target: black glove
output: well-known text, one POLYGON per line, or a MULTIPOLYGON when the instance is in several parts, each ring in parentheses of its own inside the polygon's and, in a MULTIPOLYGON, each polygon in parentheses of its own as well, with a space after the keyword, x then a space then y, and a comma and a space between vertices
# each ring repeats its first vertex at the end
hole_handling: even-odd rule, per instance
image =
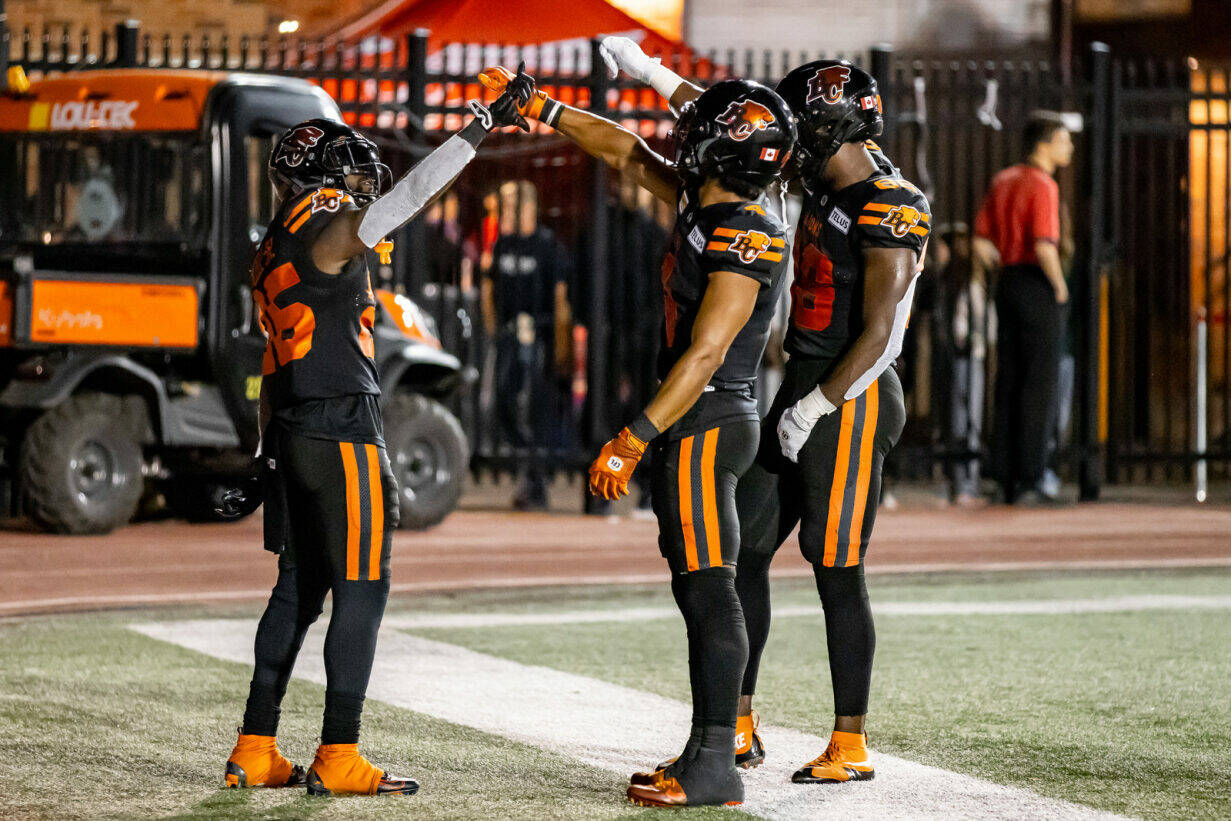
POLYGON ((514 78, 509 81, 505 89, 489 109, 491 115, 492 125, 488 130, 515 125, 527 133, 530 129, 524 114, 535 92, 535 83, 534 78, 525 73, 525 65, 522 61, 514 78))

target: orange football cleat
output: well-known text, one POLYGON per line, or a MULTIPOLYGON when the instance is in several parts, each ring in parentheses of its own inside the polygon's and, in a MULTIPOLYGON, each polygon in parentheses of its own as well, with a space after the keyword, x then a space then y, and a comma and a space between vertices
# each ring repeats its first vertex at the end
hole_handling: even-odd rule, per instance
POLYGON ((759 726, 759 714, 754 711, 749 715, 737 717, 735 740, 735 764, 742 769, 752 769, 763 763, 765 759, 765 749, 757 730, 759 726))
POLYGON ((224 779, 226 786, 231 788, 300 786, 306 782, 303 768, 293 764, 281 754, 277 747, 275 737, 242 733, 241 729, 235 746, 226 764, 224 779))
POLYGON ((791 780, 796 783, 838 783, 874 779, 874 769, 871 764, 866 744, 866 734, 833 731, 829 745, 823 754, 795 772, 791 780))
POLYGON ((419 784, 411 779, 392 777, 373 765, 358 753, 357 744, 321 744, 318 748, 314 761, 307 774, 307 793, 314 796, 337 795, 411 795, 418 791, 419 784))

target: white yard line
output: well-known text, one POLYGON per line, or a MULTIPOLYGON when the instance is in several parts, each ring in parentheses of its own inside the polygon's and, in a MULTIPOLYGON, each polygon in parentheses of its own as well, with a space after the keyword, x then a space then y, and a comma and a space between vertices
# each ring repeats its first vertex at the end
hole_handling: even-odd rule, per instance
MULTIPOLYGON (((1138 595, 1088 599, 955 602, 872 602, 873 612, 879 616, 1012 615, 1043 615, 1201 609, 1231 609, 1231 596, 1138 595)), ((388 615, 383 622, 387 626, 405 629, 442 628, 478 628, 512 626, 576 624, 617 622, 639 622, 679 618, 678 609, 667 607, 644 607, 615 610, 594 610, 547 613, 413 613, 388 615)), ((823 615, 819 605, 775 607, 773 618, 816 617, 823 615)))
MULTIPOLYGON (((582 676, 519 663, 391 630, 383 631, 368 693, 369 697, 546 750, 623 775, 645 767, 674 751, 687 734, 691 708, 677 701, 582 676)), ((859 784, 823 787, 795 786, 788 781, 791 770, 823 751, 828 739, 765 724, 761 731, 770 753, 765 765, 744 775, 747 793, 743 810, 772 819, 813 819, 822 815, 852 819, 1032 818, 1083 819, 1117 817, 1077 805, 882 754, 876 754, 877 779, 859 784)), ((133 624, 142 634, 227 660, 251 664, 255 620, 204 620, 133 624)), ((324 684, 322 655, 323 625, 317 625, 306 641, 295 672, 298 677, 324 684)))

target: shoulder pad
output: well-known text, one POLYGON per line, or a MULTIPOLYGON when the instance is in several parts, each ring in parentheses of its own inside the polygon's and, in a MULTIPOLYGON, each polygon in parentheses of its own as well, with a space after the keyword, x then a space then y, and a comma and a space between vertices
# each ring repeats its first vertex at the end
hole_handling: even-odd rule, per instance
POLYGON ((905 245, 919 250, 930 231, 930 208, 926 198, 914 185, 899 177, 880 177, 871 182, 868 199, 862 207, 857 222, 858 229, 864 238, 876 244, 889 245, 905 245))
POLYGON ((323 225, 328 219, 313 220, 318 214, 333 215, 342 210, 350 210, 357 207, 352 197, 339 189, 329 188, 320 188, 310 191, 301 193, 282 220, 282 225, 290 234, 295 234, 309 221, 318 221, 323 225))

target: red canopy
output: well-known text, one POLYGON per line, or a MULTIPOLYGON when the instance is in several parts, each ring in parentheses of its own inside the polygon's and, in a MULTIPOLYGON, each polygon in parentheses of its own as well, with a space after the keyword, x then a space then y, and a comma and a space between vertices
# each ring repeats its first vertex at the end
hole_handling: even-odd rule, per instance
POLYGON ((388 0, 336 32, 344 40, 379 34, 388 37, 404 36, 420 28, 430 30, 429 52, 437 52, 445 43, 456 42, 511 45, 537 44, 588 38, 600 35, 644 33, 637 38, 648 54, 691 53, 684 44, 660 34, 604 0, 569 0, 565 12, 559 0, 388 0))

